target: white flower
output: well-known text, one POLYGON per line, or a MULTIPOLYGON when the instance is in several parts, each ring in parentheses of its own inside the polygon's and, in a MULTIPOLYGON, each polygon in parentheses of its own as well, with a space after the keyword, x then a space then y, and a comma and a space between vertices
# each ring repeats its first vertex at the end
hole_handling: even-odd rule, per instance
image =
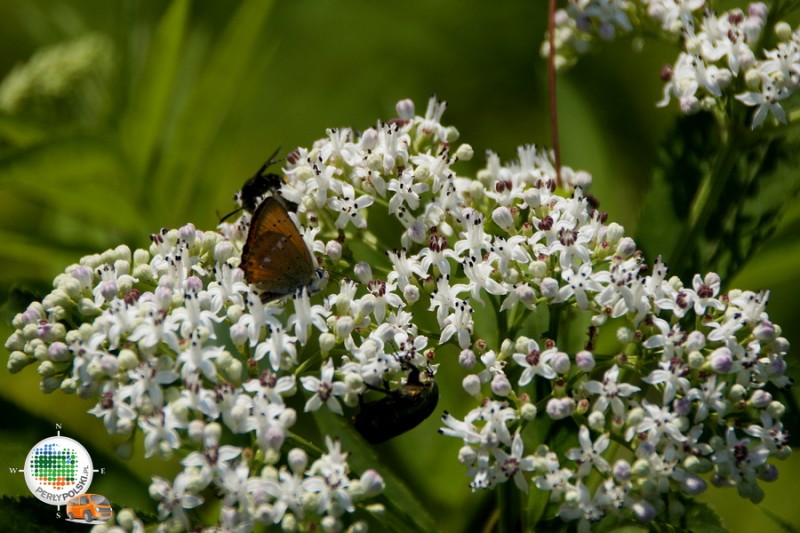
POLYGON ((330 410, 337 414, 342 415, 343 413, 341 405, 335 396, 342 396, 347 392, 348 388, 343 382, 338 381, 334 382, 333 377, 334 369, 333 360, 328 359, 322 369, 320 378, 313 376, 302 376, 300 379, 304 389, 314 393, 308 400, 305 405, 305 411, 316 411, 324 403, 330 410))
POLYGON ((567 451, 565 456, 580 465, 576 475, 580 478, 586 477, 594 466, 599 472, 604 473, 609 470, 609 463, 602 457, 603 452, 607 449, 610 443, 610 439, 608 434, 601 434, 594 443, 591 440, 588 427, 582 425, 579 430, 579 441, 581 448, 574 448, 567 451))
POLYGON ((786 115, 784 110, 779 102, 789 97, 791 93, 786 87, 778 84, 770 76, 762 76, 761 92, 748 91, 740 94, 735 95, 735 98, 750 107, 757 106, 753 116, 751 128, 754 129, 761 125, 770 113, 782 124, 786 124, 786 115))
POLYGON ((610 404, 612 411, 616 417, 621 419, 625 415, 626 408, 625 404, 621 398, 626 398, 641 390, 639 387, 624 382, 618 384, 619 374, 619 367, 615 365, 605 373, 602 382, 594 381, 589 381, 583 384, 583 388, 591 394, 600 395, 600 397, 594 402, 593 411, 604 412, 610 404))
POLYGON ((330 208, 340 212, 339 216, 336 222, 336 227, 340 228, 344 228, 351 223, 357 228, 362 228, 366 227, 366 220, 360 211, 369 206, 374 202, 374 198, 366 195, 357 198, 353 186, 345 183, 341 188, 342 189, 340 197, 335 197, 328 200, 330 208))

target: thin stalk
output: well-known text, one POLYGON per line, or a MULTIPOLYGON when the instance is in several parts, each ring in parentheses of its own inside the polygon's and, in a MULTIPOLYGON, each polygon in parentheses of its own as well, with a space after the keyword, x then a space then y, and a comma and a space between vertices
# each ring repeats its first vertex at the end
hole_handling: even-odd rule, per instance
POLYGON ((556 96, 555 44, 555 26, 556 0, 550 0, 548 11, 548 40, 549 44, 548 59, 548 69, 549 101, 552 141, 557 186, 562 187, 560 169, 561 169, 556 96))
POLYGON ((497 494, 499 514, 498 527, 498 531, 508 532, 521 530, 521 503, 520 492, 512 481, 508 481, 498 485, 496 489, 497 494))

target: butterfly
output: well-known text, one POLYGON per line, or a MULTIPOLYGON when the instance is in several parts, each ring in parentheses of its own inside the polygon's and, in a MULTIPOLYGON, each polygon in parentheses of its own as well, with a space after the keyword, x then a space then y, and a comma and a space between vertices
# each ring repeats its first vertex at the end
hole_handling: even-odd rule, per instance
POLYGON ((319 290, 320 282, 328 278, 324 269, 317 268, 316 262, 297 227, 291 218, 285 206, 276 197, 267 197, 256 207, 251 220, 247 238, 242 252, 240 266, 244 272, 246 281, 261 291, 261 300, 265 303, 292 294, 305 287, 311 292, 319 290))

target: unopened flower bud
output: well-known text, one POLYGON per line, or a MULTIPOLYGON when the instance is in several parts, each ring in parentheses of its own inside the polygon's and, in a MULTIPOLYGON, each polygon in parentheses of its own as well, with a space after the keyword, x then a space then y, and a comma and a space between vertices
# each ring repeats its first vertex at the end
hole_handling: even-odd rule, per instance
POLYGON ((540 285, 540 289, 543 297, 550 299, 554 298, 558 295, 559 289, 558 281, 550 277, 548 277, 543 279, 540 285))
POLYGON ((478 376, 474 374, 469 374, 463 378, 462 382, 462 386, 465 391, 470 395, 476 397, 480 396, 481 388, 481 384, 480 380, 478 376))
POLYGON ((360 261, 355 264, 354 269, 354 273, 357 278, 362 284, 366 284, 373 279, 371 267, 368 262, 360 261))
POLYGON ((337 261, 341 258, 342 254, 342 247, 341 243, 335 240, 329 240, 325 245, 325 254, 333 261, 337 261))
POLYGON ((538 411, 534 403, 526 402, 521 406, 520 411, 520 415, 522 419, 530 421, 534 419, 537 415, 538 411))
POLYGON ((455 156, 458 160, 463 161, 468 161, 472 159, 474 155, 473 148, 468 144, 462 144, 458 146, 456 151, 455 156))
POLYGON ((511 212, 509 208, 505 206, 499 206, 493 210, 492 215, 492 219, 502 230, 508 231, 516 226, 511 212))
POLYGON ((569 371, 571 364, 569 356, 563 352, 557 352, 551 361, 551 365, 555 371, 559 374, 565 374, 569 371))
POLYGON ((419 289, 416 285, 408 284, 403 290, 403 296, 407 303, 412 304, 419 300, 420 294, 419 289))
POLYGON ((405 120, 410 120, 414 118, 415 114, 415 107, 413 101, 410 99, 404 99, 399 101, 396 105, 396 111, 399 117, 405 120))
POLYGON ((582 371, 587 372, 591 372, 595 365, 595 363, 592 352, 586 350, 582 350, 576 354, 576 364, 582 371))
POLYGON ((507 396, 511 393, 512 389, 511 384, 505 374, 496 374, 493 378, 491 382, 491 389, 493 393, 499 396, 503 397, 507 396))
POLYGON ((719 374, 724 374, 730 372, 733 366, 732 352, 726 347, 719 347, 709 356, 710 365, 713 371, 719 374))
POLYGON ((475 364, 477 359, 475 353, 470 349, 465 349, 460 352, 458 360, 460 366, 466 369, 471 369, 475 364))
POLYGON ((618 243, 616 249, 616 254, 623 258, 628 258, 633 255, 636 251, 636 246, 635 242, 632 238, 628 237, 623 237, 618 243))

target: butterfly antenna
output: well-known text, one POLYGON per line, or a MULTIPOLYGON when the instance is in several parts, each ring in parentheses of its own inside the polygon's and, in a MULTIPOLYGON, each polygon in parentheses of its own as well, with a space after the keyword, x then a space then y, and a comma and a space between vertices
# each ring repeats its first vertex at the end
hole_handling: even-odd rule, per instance
MULTIPOLYGON (((242 211, 243 208, 240 207, 220 218, 219 223, 225 222, 224 221, 240 211, 242 211)), ((217 216, 219 216, 219 212, 217 210, 217 216)))

